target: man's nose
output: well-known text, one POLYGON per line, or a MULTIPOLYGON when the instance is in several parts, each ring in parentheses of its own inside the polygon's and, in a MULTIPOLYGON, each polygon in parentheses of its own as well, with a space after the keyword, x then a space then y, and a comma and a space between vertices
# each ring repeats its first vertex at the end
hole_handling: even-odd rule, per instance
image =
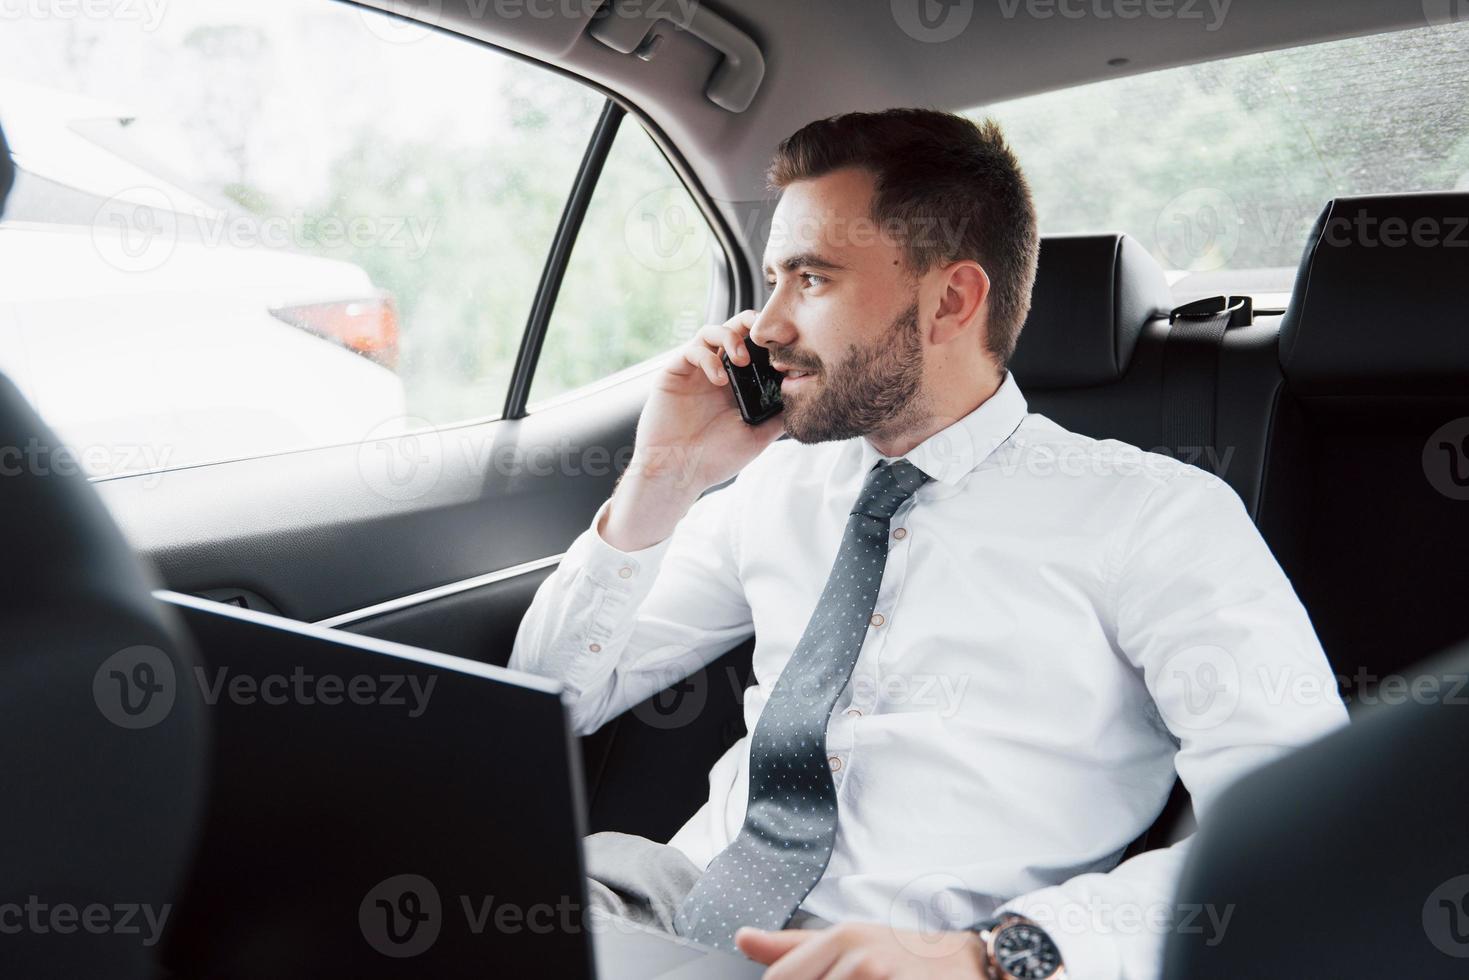
POLYGON ((751 329, 750 338, 757 345, 768 348, 772 346, 792 346, 796 337, 796 331, 788 316, 786 316, 782 304, 773 296, 759 313, 751 329))

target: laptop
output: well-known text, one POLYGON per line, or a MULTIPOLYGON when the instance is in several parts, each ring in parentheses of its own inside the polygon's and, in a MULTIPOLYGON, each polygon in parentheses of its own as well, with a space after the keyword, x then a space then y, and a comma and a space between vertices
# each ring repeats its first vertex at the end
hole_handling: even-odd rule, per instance
POLYGON ((194 865, 164 931, 162 962, 178 976, 224 978, 274 976, 545 976, 607 980, 638 978, 754 978, 765 968, 738 955, 715 950, 588 909, 581 841, 586 831, 579 751, 556 682, 489 665, 162 590, 155 595, 179 614, 196 641, 198 666, 177 684, 194 684, 205 702, 212 743, 208 797, 194 865))

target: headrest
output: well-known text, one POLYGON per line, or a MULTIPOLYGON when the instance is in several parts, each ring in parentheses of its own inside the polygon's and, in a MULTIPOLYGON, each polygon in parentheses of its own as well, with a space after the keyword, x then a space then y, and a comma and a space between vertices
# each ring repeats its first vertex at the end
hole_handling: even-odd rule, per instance
POLYGON ((0 128, 0 216, 3 216, 6 200, 14 182, 15 169, 4 134, 3 128, 0 128))
POLYGON ((1320 388, 1349 388, 1398 383, 1430 384, 1469 376, 1469 340, 1465 334, 1465 289, 1469 282, 1469 193, 1420 194, 1339 198, 1328 203, 1309 236, 1289 306, 1281 323, 1280 356, 1282 369, 1292 385, 1320 388))
POLYGON ((1124 234, 1049 236, 1042 239, 1031 309, 1009 367, 1026 389, 1090 386, 1115 381, 1124 374, 1144 324, 1171 309, 1172 300, 1165 274, 1140 243, 1124 234))

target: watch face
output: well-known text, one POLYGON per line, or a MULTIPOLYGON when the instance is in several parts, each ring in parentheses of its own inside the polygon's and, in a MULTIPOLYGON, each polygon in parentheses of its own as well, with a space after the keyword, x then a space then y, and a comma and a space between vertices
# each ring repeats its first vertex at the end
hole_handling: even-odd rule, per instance
POLYGON ((1000 929, 994 937, 994 955, 996 963, 1005 974, 1018 980, 1043 980, 1053 975, 1062 966, 1059 951, 1048 935, 1038 927, 1027 923, 1016 923, 1000 929))

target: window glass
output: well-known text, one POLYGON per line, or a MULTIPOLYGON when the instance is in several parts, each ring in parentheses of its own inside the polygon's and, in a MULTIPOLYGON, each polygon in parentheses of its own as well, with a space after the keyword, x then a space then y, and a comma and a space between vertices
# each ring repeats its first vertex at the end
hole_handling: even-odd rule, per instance
POLYGON ((170 0, 165 4, 95 5, 29 0, 27 17, 0 31, 0 114, 21 173, 0 229, 7 287, 0 301, 0 363, 95 475, 126 473, 370 438, 401 429, 498 415, 549 245, 604 99, 586 87, 472 42, 346 4, 263 0, 170 0))
POLYGON ((1469 22, 1256 54, 1093 84, 975 109, 974 116, 991 115, 1001 123, 1029 177, 1044 233, 1122 230, 1138 238, 1177 279, 1189 273, 1201 294, 1214 282, 1257 283, 1287 292, 1309 229, 1326 201, 1334 196, 1469 188, 1469 22))
POLYGON ((530 393, 533 403, 549 399, 675 348, 705 324, 719 247, 701 213, 654 142, 630 116, 621 123, 578 236, 554 308, 530 393))

